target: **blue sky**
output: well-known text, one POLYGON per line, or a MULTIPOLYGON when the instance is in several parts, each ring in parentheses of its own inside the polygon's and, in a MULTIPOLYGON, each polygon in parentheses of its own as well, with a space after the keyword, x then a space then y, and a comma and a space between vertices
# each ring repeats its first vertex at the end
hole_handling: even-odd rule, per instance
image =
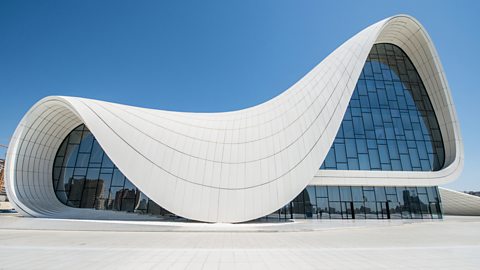
MULTIPOLYGON (((231 4, 224 1, 0 1, 0 144, 6 144, 24 113, 38 100, 49 95, 64 95, 79 96, 146 107, 185 111, 226 111, 248 107, 266 101, 288 88, 343 42, 367 26, 391 15, 402 13, 413 15, 425 26, 436 46, 448 78, 459 117, 465 146, 465 171, 458 180, 445 186, 460 190, 480 190, 480 145, 479 141, 480 121, 480 92, 478 88, 480 55, 480 34, 479 2, 443 1, 240 1, 231 4)), ((4 150, 0 148, 0 158, 5 155, 4 150)))

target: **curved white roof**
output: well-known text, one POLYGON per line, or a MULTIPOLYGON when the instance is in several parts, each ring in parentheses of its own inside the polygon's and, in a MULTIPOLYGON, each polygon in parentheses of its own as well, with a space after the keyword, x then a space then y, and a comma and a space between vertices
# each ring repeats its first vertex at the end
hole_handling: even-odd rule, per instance
POLYGON ((78 125, 84 123, 94 135, 104 150, 124 175, 150 198, 169 211, 189 219, 212 222, 239 222, 254 219, 275 211, 290 201, 310 183, 332 185, 436 185, 450 181, 458 175, 463 165, 463 148, 457 119, 447 82, 433 44, 422 26, 413 17, 399 15, 381 21, 367 28, 348 40, 285 92, 266 102, 243 110, 220 113, 189 113, 147 109, 82 98, 55 96, 43 98, 29 110, 17 128, 10 144, 7 156, 6 184, 9 197, 21 213, 35 216, 92 217, 111 214, 96 210, 69 208, 57 200, 52 187, 52 171, 55 154, 64 137, 78 125), (446 159, 444 169, 434 172, 346 171, 318 171, 336 135, 366 59, 373 45, 387 42, 401 47, 411 59, 424 83, 436 113, 444 140, 446 159))

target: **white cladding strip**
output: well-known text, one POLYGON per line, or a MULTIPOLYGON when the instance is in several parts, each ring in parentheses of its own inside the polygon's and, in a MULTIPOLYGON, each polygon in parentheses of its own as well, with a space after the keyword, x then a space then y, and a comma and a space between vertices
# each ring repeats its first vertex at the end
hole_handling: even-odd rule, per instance
POLYGON ((56 96, 44 98, 32 107, 22 120, 12 138, 7 156, 7 188, 9 196, 20 212, 34 216, 71 217, 110 217, 116 215, 94 210, 70 208, 62 204, 56 199, 52 186, 52 167, 56 152, 64 137, 76 126, 84 122, 108 155, 125 176, 154 201, 171 212, 190 219, 212 222, 239 222, 254 219, 273 212, 293 199, 307 184, 364 185, 434 185, 451 180, 462 169, 463 150, 450 93, 435 51, 427 34, 418 22, 411 17, 400 15, 379 22, 365 29, 347 41, 290 88, 278 96, 262 104, 242 110, 222 113, 184 113, 141 108, 82 98, 56 96), (445 138, 447 161, 445 168, 438 172, 379 172, 357 171, 318 171, 333 142, 370 49, 376 42, 391 42, 404 49, 418 69, 432 98, 434 109, 440 113, 439 122, 445 138))
POLYGON ((439 191, 442 202, 443 211, 445 215, 456 215, 479 216, 480 214, 480 197, 444 188, 439 188, 439 191))

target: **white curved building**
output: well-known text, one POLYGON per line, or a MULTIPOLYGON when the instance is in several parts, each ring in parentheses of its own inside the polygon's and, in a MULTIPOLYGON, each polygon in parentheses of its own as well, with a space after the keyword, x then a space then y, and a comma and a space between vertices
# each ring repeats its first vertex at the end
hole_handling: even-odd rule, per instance
POLYGON ((438 55, 425 29, 412 17, 400 15, 388 18, 368 27, 344 43, 295 84, 280 95, 262 104, 242 110, 222 113, 189 113, 147 109, 76 97, 51 96, 38 101, 26 114, 16 129, 9 146, 6 165, 6 185, 9 198, 21 214, 37 217, 82 218, 137 218, 129 212, 159 215, 174 215, 194 220, 213 222, 242 222, 265 216, 284 218, 441 218, 440 202, 436 186, 454 180, 463 167, 463 147, 458 122, 449 88, 438 55))

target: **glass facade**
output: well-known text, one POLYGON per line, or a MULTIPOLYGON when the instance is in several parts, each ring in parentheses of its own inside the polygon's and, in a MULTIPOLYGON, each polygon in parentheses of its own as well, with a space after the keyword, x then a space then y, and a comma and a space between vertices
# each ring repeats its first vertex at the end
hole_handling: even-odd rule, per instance
POLYGON ((63 203, 71 207, 121 211, 162 216, 175 216, 151 200, 130 182, 113 163, 100 146, 95 138, 85 125, 80 125, 71 132, 63 141, 58 151, 54 161, 53 180, 53 184, 57 198, 63 203))
POLYGON ((282 208, 262 219, 272 220, 293 219, 441 219, 442 217, 440 196, 437 187, 404 187, 340 186, 307 186, 294 200, 282 208))
POLYGON ((399 47, 391 44, 375 44, 370 52, 359 79, 339 130, 321 169, 340 170, 377 170, 400 171, 436 171, 442 168, 444 161, 444 146, 438 123, 431 103, 424 86, 415 68, 409 58, 399 47))
MULTIPOLYGON (((377 44, 372 48, 359 79, 338 133, 321 169, 350 170, 436 171, 442 168, 444 160, 444 146, 436 117, 424 86, 411 62, 401 49, 391 44, 377 44)), ((100 146, 95 138, 85 125, 80 125, 66 137, 59 148, 54 161, 53 178, 53 185, 57 198, 63 203, 72 207, 119 211, 159 216, 177 217, 151 200, 129 181, 113 163, 100 146)), ((302 219, 433 219, 442 217, 440 198, 436 187, 308 186, 290 203, 273 213, 262 218, 267 220, 302 219)))

